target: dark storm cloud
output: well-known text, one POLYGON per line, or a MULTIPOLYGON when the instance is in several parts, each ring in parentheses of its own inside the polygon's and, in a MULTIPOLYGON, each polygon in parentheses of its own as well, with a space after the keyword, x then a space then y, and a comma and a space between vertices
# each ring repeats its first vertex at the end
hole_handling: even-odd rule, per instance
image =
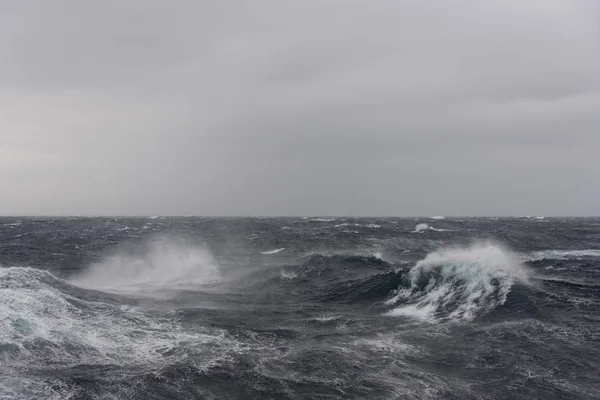
POLYGON ((247 215, 318 214, 391 215, 441 214, 598 214, 600 167, 596 154, 600 144, 600 31, 595 18, 600 10, 594 1, 457 1, 430 3, 418 1, 354 1, 350 0, 181 2, 125 1, 3 2, 0 17, 0 179, 6 190, 0 198, 0 206, 4 214, 194 214, 247 215))

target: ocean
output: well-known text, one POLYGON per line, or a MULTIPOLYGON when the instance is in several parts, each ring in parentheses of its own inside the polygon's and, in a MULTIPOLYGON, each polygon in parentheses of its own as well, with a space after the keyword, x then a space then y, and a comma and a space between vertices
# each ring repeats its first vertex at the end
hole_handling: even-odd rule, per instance
POLYGON ((201 218, 197 217, 101 218, 56 218, 24 217, 0 219, 0 399, 565 399, 600 399, 600 219, 592 218, 201 218))

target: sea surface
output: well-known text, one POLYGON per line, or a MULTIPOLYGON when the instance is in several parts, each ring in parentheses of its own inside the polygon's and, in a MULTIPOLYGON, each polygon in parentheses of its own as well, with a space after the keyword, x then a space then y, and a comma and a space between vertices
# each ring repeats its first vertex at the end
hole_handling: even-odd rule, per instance
POLYGON ((588 218, 274 218, 21 218, 0 218, 0 399, 600 399, 600 219, 588 218))

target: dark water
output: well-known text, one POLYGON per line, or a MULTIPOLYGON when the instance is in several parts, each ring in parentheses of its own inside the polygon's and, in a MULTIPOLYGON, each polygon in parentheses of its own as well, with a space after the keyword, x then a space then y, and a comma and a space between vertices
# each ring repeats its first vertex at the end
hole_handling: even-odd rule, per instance
POLYGON ((86 219, 0 218, 0 375, 0 399, 333 399, 344 398, 393 399, 600 399, 600 219, 219 219, 187 218, 86 219))

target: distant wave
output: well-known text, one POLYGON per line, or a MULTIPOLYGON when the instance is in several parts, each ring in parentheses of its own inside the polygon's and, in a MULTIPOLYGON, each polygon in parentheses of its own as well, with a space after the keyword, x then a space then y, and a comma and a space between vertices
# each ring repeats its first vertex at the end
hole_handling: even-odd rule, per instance
POLYGON ((417 225, 416 225, 415 229, 413 232, 413 233, 417 233, 427 231, 425 230, 429 229, 429 225, 425 223, 421 223, 417 225))
POLYGON ((277 249, 268 251, 261 252, 261 254, 265 255, 269 255, 276 254, 281 252, 286 249, 285 248, 281 248, 277 249))
POLYGON ((574 258, 591 257, 600 257, 600 249, 586 249, 582 250, 549 250, 537 251, 522 255, 522 258, 527 261, 539 261, 544 259, 553 260, 565 260, 574 258))
POLYGON ((489 243, 480 243, 467 248, 460 248, 437 251, 429 254, 426 258, 418 262, 405 277, 406 283, 399 287, 394 297, 387 301, 387 305, 397 306, 386 314, 392 316, 406 316, 429 320, 470 320, 493 309, 506 301, 506 297, 514 282, 528 282, 528 272, 510 252, 497 245, 489 243))
POLYGON ((426 223, 421 223, 417 225, 416 225, 415 229, 412 233, 422 233, 428 230, 439 232, 441 232, 456 231, 452 229, 447 229, 435 228, 431 226, 430 226, 426 223))

